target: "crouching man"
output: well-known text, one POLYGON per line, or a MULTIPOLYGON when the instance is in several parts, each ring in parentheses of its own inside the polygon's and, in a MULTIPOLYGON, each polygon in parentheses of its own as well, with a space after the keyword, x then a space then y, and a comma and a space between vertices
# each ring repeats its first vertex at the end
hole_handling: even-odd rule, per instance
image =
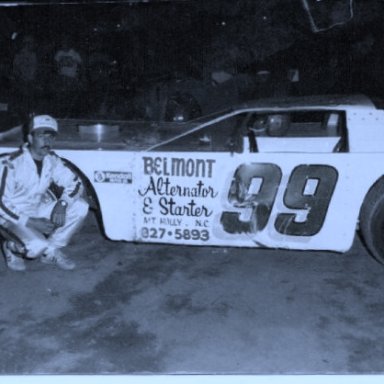
POLYGON ((28 141, 18 150, 3 157, 0 162, 0 224, 4 230, 21 241, 23 246, 12 240, 3 241, 2 248, 8 268, 17 271, 22 271, 26 269, 25 260, 39 258, 43 263, 54 264, 63 269, 70 270, 75 268, 75 263, 60 250, 67 245, 71 238, 81 225, 86 217, 88 210, 88 203, 82 199, 83 186, 78 176, 72 172, 51 149, 58 131, 57 121, 48 115, 40 115, 32 118, 29 125, 28 141), (52 182, 63 189, 60 199, 56 199, 49 189, 52 182))

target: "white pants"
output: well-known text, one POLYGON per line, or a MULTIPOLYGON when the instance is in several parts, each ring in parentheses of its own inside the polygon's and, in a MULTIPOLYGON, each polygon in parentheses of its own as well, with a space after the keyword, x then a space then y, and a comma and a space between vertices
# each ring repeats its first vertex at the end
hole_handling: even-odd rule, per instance
MULTIPOLYGON (((63 226, 56 229, 48 236, 46 236, 36 230, 23 225, 17 224, 7 221, 3 226, 23 242, 27 252, 26 256, 30 258, 36 258, 40 256, 48 250, 51 251, 55 249, 65 247, 69 242, 71 238, 80 227, 87 215, 89 206, 87 202, 82 199, 77 199, 74 203, 67 207, 65 224, 63 226)), ((53 201, 39 206, 37 217, 50 218, 51 213, 57 201, 53 201)))

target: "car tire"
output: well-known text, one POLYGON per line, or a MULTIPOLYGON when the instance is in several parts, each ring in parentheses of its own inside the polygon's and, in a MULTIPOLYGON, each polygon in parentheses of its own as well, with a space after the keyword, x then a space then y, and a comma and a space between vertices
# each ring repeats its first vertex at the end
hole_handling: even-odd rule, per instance
POLYGON ((371 254, 379 263, 384 264, 384 182, 382 179, 372 187, 365 199, 360 212, 360 230, 365 244, 371 254))

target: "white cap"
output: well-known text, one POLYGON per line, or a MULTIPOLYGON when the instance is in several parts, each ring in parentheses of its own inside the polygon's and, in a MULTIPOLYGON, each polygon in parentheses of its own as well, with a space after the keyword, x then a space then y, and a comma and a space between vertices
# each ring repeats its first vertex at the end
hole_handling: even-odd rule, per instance
POLYGON ((56 120, 50 116, 48 115, 38 115, 33 117, 30 128, 30 132, 32 132, 37 129, 43 129, 51 130, 57 133, 58 131, 58 124, 56 120))

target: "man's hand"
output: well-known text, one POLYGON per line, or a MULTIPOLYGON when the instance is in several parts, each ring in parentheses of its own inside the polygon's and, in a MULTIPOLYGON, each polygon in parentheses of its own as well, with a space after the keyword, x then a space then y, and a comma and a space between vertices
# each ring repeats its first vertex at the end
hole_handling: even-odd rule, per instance
POLYGON ((59 200, 54 207, 51 214, 51 221, 56 227, 60 227, 64 225, 65 223, 66 215, 67 203, 61 200, 59 200))
POLYGON ((38 231, 43 234, 48 235, 54 231, 56 227, 54 223, 50 220, 46 218, 40 218, 30 217, 27 222, 26 225, 27 226, 38 231))

